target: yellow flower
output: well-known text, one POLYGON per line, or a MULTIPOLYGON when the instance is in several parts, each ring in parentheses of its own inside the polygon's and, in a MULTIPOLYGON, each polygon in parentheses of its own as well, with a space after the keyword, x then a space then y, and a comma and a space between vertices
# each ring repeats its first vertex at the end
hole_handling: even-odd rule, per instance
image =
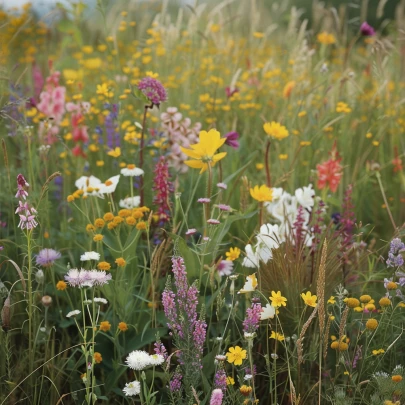
POLYGON ((359 296, 361 297, 359 298, 362 303, 367 303, 371 301, 372 300, 371 296, 366 294, 366 295, 359 296))
POLYGON ((120 322, 118 325, 118 329, 122 332, 124 332, 128 330, 128 327, 126 323, 124 322, 120 322))
POLYGON ((262 170, 264 168, 264 164, 262 163, 257 163, 255 166, 257 170, 262 170))
POLYGON ((366 323, 366 329, 371 330, 369 331, 374 331, 378 326, 378 321, 376 319, 372 318, 370 318, 366 323))
POLYGON ((392 381, 397 383, 402 381, 403 379, 404 378, 400 375, 394 375, 391 377, 392 381))
POLYGON ((329 304, 330 304, 334 305, 336 302, 335 297, 333 296, 331 296, 327 302, 329 304))
POLYGON ((99 352, 95 352, 94 355, 94 361, 97 363, 101 363, 102 361, 102 356, 99 352))
POLYGON ((302 293, 301 296, 305 304, 312 307, 316 307, 317 296, 316 295, 312 295, 310 291, 305 292, 307 293, 302 293))
POLYGON ((271 300, 271 305, 276 308, 283 306, 286 306, 287 299, 281 295, 281 292, 279 291, 276 293, 275 291, 271 291, 271 297, 268 298, 271 300))
POLYGON ((324 31, 324 32, 318 34, 317 37, 318 42, 319 42, 322 44, 328 45, 333 44, 337 41, 336 40, 333 34, 330 34, 324 31))
POLYGON ((235 382, 234 378, 230 377, 227 377, 226 380, 227 385, 234 385, 235 383, 235 382))
POLYGON ((57 290, 62 291, 66 289, 67 287, 67 283, 64 281, 60 280, 56 285, 57 290))
POLYGON ((100 324, 99 330, 100 329, 102 331, 106 332, 110 330, 111 329, 111 325, 109 321, 102 321, 100 324))
POLYGON ((386 353, 385 352, 385 350, 383 349, 379 349, 377 350, 372 350, 372 354, 375 356, 382 354, 386 353))
POLYGON ((220 138, 220 133, 214 129, 212 129, 208 132, 202 130, 199 134, 199 138, 200 142, 189 147, 192 149, 188 149, 181 147, 181 151, 188 156, 196 160, 188 160, 184 162, 187 166, 194 168, 201 169, 200 174, 207 170, 209 165, 213 167, 217 162, 225 157, 227 153, 225 152, 214 154, 225 142, 227 138, 220 138))
POLYGON ((228 252, 226 252, 227 261, 228 260, 233 261, 237 259, 240 255, 241 251, 239 248, 235 247, 236 248, 230 248, 228 252))
POLYGON ((111 266, 108 262, 103 261, 98 263, 97 268, 100 270, 110 270, 111 266))
POLYGON ((226 353, 228 363, 232 363, 237 366, 242 364, 243 359, 246 359, 247 355, 247 351, 238 346, 237 346, 229 348, 229 353, 226 353))
POLYGON ((98 95, 102 95, 108 97, 109 91, 108 85, 105 83, 104 83, 100 85, 97 85, 97 89, 96 92, 98 95))
POLYGON ((250 195, 256 200, 260 202, 272 201, 273 197, 273 193, 271 188, 270 188, 265 185, 260 186, 260 188, 257 184, 255 187, 250 189, 250 195))
POLYGON ((115 260, 115 264, 116 263, 118 267, 124 267, 126 265, 126 261, 122 258, 118 258, 115 260))
POLYGON ((273 339, 277 340, 281 342, 282 341, 284 341, 284 335, 281 334, 277 332, 272 331, 271 336, 270 335, 269 339, 273 339))
POLYGON ((360 301, 358 299, 354 298, 349 298, 345 300, 346 304, 349 308, 355 308, 360 306, 360 301))
POLYGON ((379 305, 382 307, 387 307, 391 305, 391 300, 387 297, 382 297, 379 301, 379 305))
POLYGON ((94 234, 93 241, 95 241, 96 242, 104 240, 103 239, 103 235, 101 234, 96 234, 95 236, 94 234))
POLYGON ((107 153, 108 155, 113 157, 116 158, 120 156, 121 156, 121 149, 120 147, 116 147, 116 148, 112 150, 107 153))
POLYGON ((248 396, 249 396, 252 391, 252 387, 251 386, 243 385, 242 385, 239 390, 242 395, 247 397, 248 396))
POLYGON ((267 135, 268 135, 276 139, 280 140, 285 138, 288 137, 289 133, 286 127, 281 125, 280 123, 277 123, 273 121, 271 123, 267 122, 264 124, 263 128, 267 135))

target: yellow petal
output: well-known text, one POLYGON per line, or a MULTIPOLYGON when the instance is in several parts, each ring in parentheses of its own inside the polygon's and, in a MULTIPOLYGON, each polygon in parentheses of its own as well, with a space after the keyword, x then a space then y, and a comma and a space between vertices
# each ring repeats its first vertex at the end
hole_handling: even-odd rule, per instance
POLYGON ((227 155, 227 152, 221 152, 223 153, 219 153, 213 156, 212 159, 213 162, 217 162, 222 159, 227 155))
POLYGON ((201 154, 190 149, 188 149, 181 147, 181 151, 188 156, 195 159, 199 159, 201 158, 201 154))
POLYGON ((188 166, 192 168, 194 168, 198 169, 203 168, 204 163, 202 161, 198 160, 188 160, 183 162, 188 166))

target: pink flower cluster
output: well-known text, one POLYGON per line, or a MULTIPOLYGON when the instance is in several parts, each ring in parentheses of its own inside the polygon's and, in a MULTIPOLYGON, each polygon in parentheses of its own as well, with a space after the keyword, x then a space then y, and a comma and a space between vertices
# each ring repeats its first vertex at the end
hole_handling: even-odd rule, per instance
POLYGON ((192 126, 190 118, 183 118, 183 116, 176 107, 169 107, 166 112, 161 113, 161 117, 162 129, 164 133, 168 138, 170 149, 169 162, 170 166, 174 168, 181 173, 184 173, 188 171, 188 167, 183 162, 189 158, 181 152, 181 147, 188 148, 190 145, 198 142, 198 135, 202 127, 201 123, 197 122, 192 126))
POLYGON ((81 156, 85 158, 87 157, 83 150, 82 145, 89 142, 89 137, 85 123, 85 114, 89 113, 90 109, 90 102, 81 102, 76 104, 71 102, 66 104, 66 110, 71 113, 72 136, 73 140, 76 144, 72 150, 73 156, 81 156))
POLYGON ((18 227, 29 230, 34 229, 38 224, 36 220, 36 216, 37 212, 26 200, 28 196, 27 188, 29 187, 29 184, 21 173, 17 177, 17 185, 18 189, 15 197, 20 199, 19 204, 15 212, 19 214, 20 220, 18 227))
POLYGON ((70 269, 64 277, 68 284, 73 287, 80 287, 78 288, 87 287, 102 286, 108 283, 112 278, 111 274, 108 274, 104 271, 79 269, 70 269))
POLYGON ((65 111, 65 98, 66 88, 59 85, 60 73, 61 72, 55 71, 46 79, 45 89, 41 93, 39 97, 40 101, 37 105, 37 109, 44 114, 47 120, 52 120, 52 124, 50 121, 41 122, 39 129, 40 136, 47 144, 51 144, 57 141, 56 135, 59 133, 59 126, 63 118, 65 111))
POLYGON ((167 101, 167 94, 166 90, 159 80, 151 77, 143 77, 138 84, 138 89, 142 91, 142 92, 150 101, 154 105, 159 106, 163 102, 167 101))
POLYGON ((173 193, 173 186, 169 179, 170 177, 169 173, 168 166, 164 157, 162 155, 159 160, 155 167, 154 174, 155 173, 153 190, 155 191, 154 203, 158 208, 157 213, 159 216, 159 221, 161 225, 169 221, 171 208, 170 199, 170 193, 173 193))

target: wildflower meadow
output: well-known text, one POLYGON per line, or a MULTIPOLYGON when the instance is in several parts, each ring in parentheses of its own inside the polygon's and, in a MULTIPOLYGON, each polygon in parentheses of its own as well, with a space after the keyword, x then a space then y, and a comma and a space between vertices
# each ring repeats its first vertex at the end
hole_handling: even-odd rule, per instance
POLYGON ((177 1, 173 0, 110 0, 55 2, 50 12, 40 12, 36 0, 21 7, 0 7, 0 405, 12 404, 267 405, 405 405, 405 134, 405 1, 305 2, 278 0, 177 1))

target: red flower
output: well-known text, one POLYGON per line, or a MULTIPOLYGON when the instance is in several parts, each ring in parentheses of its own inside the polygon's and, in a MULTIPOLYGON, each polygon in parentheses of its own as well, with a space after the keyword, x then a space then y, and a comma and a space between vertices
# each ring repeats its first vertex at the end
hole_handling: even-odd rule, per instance
POLYGON ((317 169, 318 181, 317 186, 320 190, 328 186, 333 193, 336 192, 343 174, 342 171, 342 167, 340 163, 342 159, 339 155, 335 143, 330 154, 331 158, 325 162, 317 165, 317 169))

